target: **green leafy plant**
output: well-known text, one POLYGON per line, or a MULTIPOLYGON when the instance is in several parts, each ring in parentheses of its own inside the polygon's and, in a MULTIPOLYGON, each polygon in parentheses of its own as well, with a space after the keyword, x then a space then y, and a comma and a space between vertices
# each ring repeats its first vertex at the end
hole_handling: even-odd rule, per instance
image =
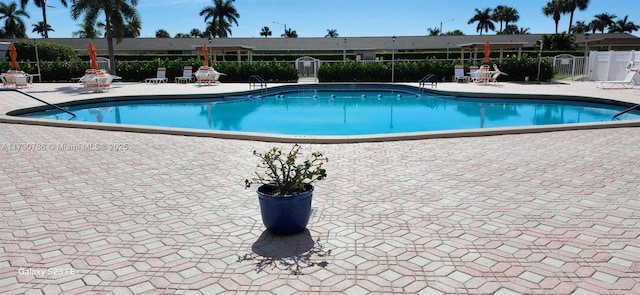
POLYGON ((255 171, 256 177, 250 180, 245 178, 245 188, 249 188, 253 184, 263 184, 270 185, 274 187, 272 194, 276 195, 289 196, 298 194, 306 191, 309 184, 326 178, 326 170, 322 165, 329 160, 320 152, 312 152, 310 157, 299 161, 298 158, 301 154, 301 145, 295 144, 287 153, 278 147, 274 147, 263 153, 258 152, 254 150, 253 155, 259 157, 261 162, 257 167, 265 170, 263 173, 255 171))

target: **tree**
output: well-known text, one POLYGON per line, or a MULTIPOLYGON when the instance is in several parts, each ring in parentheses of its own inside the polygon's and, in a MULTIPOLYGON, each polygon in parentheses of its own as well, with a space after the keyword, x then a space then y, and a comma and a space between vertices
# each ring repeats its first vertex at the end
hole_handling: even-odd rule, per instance
POLYGON ((264 36, 265 38, 272 35, 272 32, 268 26, 264 26, 259 34, 261 35, 259 36, 264 36))
POLYGON ((451 35, 463 36, 464 34, 461 30, 457 29, 453 31, 450 31, 444 34, 446 35, 453 36, 451 35))
POLYGON ((578 9, 581 11, 583 11, 587 9, 589 2, 589 0, 564 0, 565 4, 565 11, 570 13, 569 29, 567 33, 571 33, 573 26, 572 27, 575 10, 578 9))
POLYGON ((475 22, 478 22, 476 29, 477 33, 478 31, 482 36, 482 31, 488 32, 490 30, 495 31, 495 25, 492 20, 491 11, 490 7, 483 10, 475 9, 476 14, 468 21, 468 24, 471 24, 475 22))
MULTIPOLYGON (((42 9, 43 21, 43 27, 47 28, 51 28, 50 27, 47 22, 46 11, 47 6, 46 1, 47 0, 33 0, 33 2, 36 6, 37 7, 42 9)), ((24 9, 28 3, 30 1, 28 0, 21 0, 21 8, 24 9)), ((60 0, 61 4, 65 7, 67 7, 67 1, 65 0, 60 0)), ((48 30, 44 30, 44 38, 48 38, 48 30)))
POLYGON ((515 8, 507 6, 504 6, 503 12, 504 16, 503 16, 505 23, 505 27, 509 26, 511 22, 517 22, 519 19, 519 14, 517 10, 515 8))
POLYGON ((594 34, 596 30, 600 30, 602 34, 603 33, 604 33, 605 28, 608 28, 614 25, 614 19, 618 17, 614 14, 602 13, 594 16, 597 21, 595 24, 598 26, 593 28, 594 32, 594 34))
POLYGON ((165 30, 164 29, 160 29, 155 32, 155 33, 156 38, 171 38, 169 33, 165 30))
POLYGON ((558 27, 561 16, 561 12, 562 14, 564 10, 564 8, 562 0, 552 0, 546 4, 542 9, 543 14, 546 16, 552 16, 555 23, 555 32, 557 35, 558 31, 558 27))
POLYGON ((111 0, 107 1, 85 0, 72 0, 73 4, 71 10, 72 17, 75 21, 84 13, 84 22, 92 26, 96 24, 98 16, 104 15, 105 19, 104 23, 110 61, 110 70, 112 74, 116 75, 114 47, 113 46, 113 38, 116 38, 118 43, 124 38, 127 24, 139 18, 136 8, 137 0, 111 0))
POLYGON ((437 27, 433 27, 435 28, 428 28, 427 31, 429 36, 436 36, 440 35, 440 29, 437 27))
POLYGON ((289 38, 297 38, 298 36, 296 31, 291 29, 292 28, 287 28, 288 29, 284 31, 286 32, 280 36, 282 37, 289 38))
POLYGON ((212 19, 208 30, 211 34, 212 37, 227 38, 231 33, 231 23, 238 25, 238 19, 240 16, 233 4, 233 0, 213 0, 215 6, 208 6, 202 9, 199 14, 200 16, 204 16, 205 24, 210 19, 212 19))
POLYGON ((575 43, 575 34, 569 34, 564 32, 558 34, 548 35, 546 34, 542 36, 543 49, 548 50, 571 50, 575 49, 576 44, 575 43))
POLYGON ((506 25, 504 31, 500 34, 506 34, 504 35, 511 34, 509 35, 526 34, 530 34, 529 32, 529 28, 520 28, 516 25, 506 25))
POLYGON ((590 28, 588 24, 587 24, 583 21, 577 21, 572 27, 571 32, 578 34, 582 34, 587 32, 590 31, 590 28))
POLYGON ((638 31, 640 28, 639 26, 628 20, 628 15, 624 17, 624 18, 617 21, 611 26, 610 25, 609 32, 612 33, 624 33, 626 32, 631 33, 634 31, 638 31))
POLYGON ((86 38, 93 39, 103 34, 103 33, 100 28, 97 28, 93 25, 85 23, 77 24, 77 25, 80 29, 78 31, 74 31, 72 34, 73 37, 82 38, 86 38))
POLYGON ((44 39, 45 35, 45 32, 48 31, 54 31, 49 24, 45 25, 43 21, 41 21, 36 24, 32 24, 33 28, 32 32, 33 32, 40 34, 44 39))
POLYGON ((0 1, 0 20, 5 20, 4 25, 4 37, 9 39, 22 38, 26 38, 26 27, 22 17, 30 18, 30 15, 26 11, 22 9, 18 9, 18 5, 14 2, 7 4, 0 1))
POLYGON ((336 29, 327 29, 327 35, 325 35, 325 38, 337 38, 339 36, 336 29))

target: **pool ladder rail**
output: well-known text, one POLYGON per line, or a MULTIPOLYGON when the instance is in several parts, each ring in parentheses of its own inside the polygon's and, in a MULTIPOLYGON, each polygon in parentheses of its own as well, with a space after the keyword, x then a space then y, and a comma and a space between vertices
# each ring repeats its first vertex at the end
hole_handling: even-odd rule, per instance
POLYGON ((419 81, 419 86, 421 89, 426 87, 427 83, 430 83, 432 88, 433 88, 437 87, 438 77, 437 75, 433 74, 428 74, 420 80, 419 81))
POLYGON ((262 89, 266 89, 267 87, 267 83, 265 79, 264 79, 260 76, 256 74, 257 75, 251 75, 249 78, 249 84, 250 88, 256 88, 256 86, 259 86, 261 90, 262 89))
POLYGON ((38 101, 52 107, 56 109, 64 112, 72 116, 69 120, 75 119, 78 117, 72 112, 71 112, 66 109, 56 105, 48 102, 36 97, 24 92, 20 90, 14 90, 28 97, 38 101))
POLYGON ((614 120, 618 119, 618 117, 624 114, 636 109, 640 109, 640 104, 637 104, 620 112, 616 114, 612 117, 612 120, 614 120))

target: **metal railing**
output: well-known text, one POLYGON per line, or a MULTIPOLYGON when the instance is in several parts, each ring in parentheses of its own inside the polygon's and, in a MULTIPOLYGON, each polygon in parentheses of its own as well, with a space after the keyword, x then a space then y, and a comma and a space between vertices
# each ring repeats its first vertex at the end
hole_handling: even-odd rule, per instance
POLYGON ((56 109, 64 112, 72 116, 69 120, 75 119, 77 117, 74 113, 67 110, 61 107, 43 100, 41 99, 19 90, 14 90, 28 97, 38 101, 52 107, 56 109))

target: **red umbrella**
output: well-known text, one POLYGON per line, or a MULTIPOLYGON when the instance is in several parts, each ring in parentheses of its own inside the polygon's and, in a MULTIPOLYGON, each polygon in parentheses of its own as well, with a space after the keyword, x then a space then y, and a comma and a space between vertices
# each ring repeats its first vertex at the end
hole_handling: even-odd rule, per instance
POLYGON ((485 63, 489 63, 490 61, 490 43, 488 39, 485 41, 484 52, 484 57, 483 62, 485 63))
POLYGON ((203 47, 203 66, 208 67, 208 56, 206 43, 203 47))
POLYGON ((88 46, 88 51, 90 59, 90 68, 93 69, 98 69, 97 58, 96 49, 92 42, 90 42, 88 46))
POLYGON ((19 65, 18 66, 17 59, 17 52, 15 47, 13 43, 11 43, 9 47, 9 53, 11 61, 10 66, 12 68, 17 69, 19 65))

